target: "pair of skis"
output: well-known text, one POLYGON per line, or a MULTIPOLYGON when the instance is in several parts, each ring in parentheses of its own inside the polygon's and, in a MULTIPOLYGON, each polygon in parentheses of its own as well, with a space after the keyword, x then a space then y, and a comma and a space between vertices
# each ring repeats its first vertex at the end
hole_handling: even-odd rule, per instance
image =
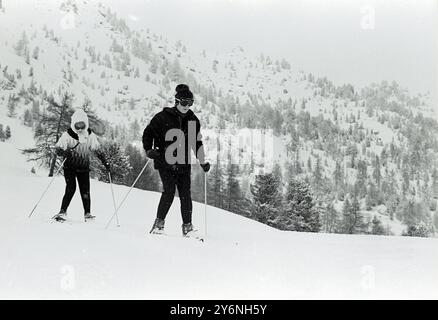
MULTIPOLYGON (((56 222, 63 223, 68 221, 65 217, 59 216, 61 215, 57 214, 56 215, 52 217, 52 220, 56 222)), ((88 218, 86 217, 84 217, 84 222, 94 221, 95 220, 95 216, 92 216, 88 218)))
MULTIPOLYGON (((191 232, 190 231, 187 235, 183 235, 182 238, 193 239, 200 241, 200 242, 204 242, 204 237, 195 233, 191 232), (193 234, 190 234, 191 233, 193 234)), ((163 232, 148 232, 152 235, 170 237, 178 237, 179 239, 179 236, 167 234, 163 232)), ((193 230, 196 231, 198 230, 193 230)))

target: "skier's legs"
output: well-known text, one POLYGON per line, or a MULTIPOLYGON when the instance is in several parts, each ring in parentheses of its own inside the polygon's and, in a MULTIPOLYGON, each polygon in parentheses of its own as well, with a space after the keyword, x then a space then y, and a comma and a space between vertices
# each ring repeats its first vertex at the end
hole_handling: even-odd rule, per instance
POLYGON ((69 205, 76 190, 76 174, 74 170, 72 170, 64 169, 64 176, 66 183, 65 193, 62 200, 61 211, 66 212, 69 205))
POLYGON ((176 177, 172 171, 163 169, 159 169, 159 172, 163 187, 163 191, 161 197, 157 212, 157 218, 164 220, 170 208, 174 198, 175 193, 176 177))
POLYGON ((90 213, 91 204, 90 191, 90 183, 89 172, 78 172, 77 175, 78 182, 82 201, 84 210, 84 214, 86 213, 90 213))
POLYGON ((191 187, 191 175, 190 170, 189 172, 178 174, 177 185, 181 206, 181 211, 182 219, 184 224, 191 223, 192 221, 192 210, 191 187))

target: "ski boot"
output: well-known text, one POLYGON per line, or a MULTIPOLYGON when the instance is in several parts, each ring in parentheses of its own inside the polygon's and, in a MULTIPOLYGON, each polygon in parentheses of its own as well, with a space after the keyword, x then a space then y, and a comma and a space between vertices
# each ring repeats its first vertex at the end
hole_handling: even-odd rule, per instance
POLYGON ((62 209, 59 213, 52 217, 52 219, 53 219, 58 222, 62 222, 66 221, 66 217, 67 215, 66 211, 62 209))
POLYGON ((152 228, 149 233, 154 234, 163 234, 164 232, 164 226, 165 220, 158 218, 156 218, 156 219, 152 227, 152 228))
POLYGON ((90 213, 85 213, 84 216, 85 222, 90 221, 88 220, 92 220, 96 217, 90 213))
POLYGON ((204 240, 203 236, 199 234, 198 230, 193 227, 192 223, 182 224, 182 229, 183 237, 196 239, 202 241, 200 242, 204 242, 204 240))
POLYGON ((182 232, 183 236, 188 237, 190 237, 194 235, 197 230, 194 229, 192 223, 187 223, 182 225, 182 232))

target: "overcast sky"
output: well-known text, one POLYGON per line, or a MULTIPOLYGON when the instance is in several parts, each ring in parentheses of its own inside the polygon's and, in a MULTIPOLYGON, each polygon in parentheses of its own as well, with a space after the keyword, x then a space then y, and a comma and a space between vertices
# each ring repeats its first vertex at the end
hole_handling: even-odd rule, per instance
POLYGON ((126 0, 103 0, 103 2, 112 4, 121 15, 132 17, 131 23, 147 28, 172 40, 182 40, 187 46, 212 51, 229 51, 232 47, 240 46, 250 53, 255 54, 264 53, 274 58, 285 58, 295 66, 318 76, 326 76, 337 83, 352 83, 359 86, 381 80, 395 80, 413 92, 430 90, 436 99, 438 88, 437 76, 438 72, 438 0, 383 0, 373 1, 351 0, 126 0))

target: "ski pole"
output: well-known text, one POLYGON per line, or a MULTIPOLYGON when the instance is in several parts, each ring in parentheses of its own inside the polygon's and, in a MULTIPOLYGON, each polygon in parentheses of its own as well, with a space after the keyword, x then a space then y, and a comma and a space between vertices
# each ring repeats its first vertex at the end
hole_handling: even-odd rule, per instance
POLYGON ((207 172, 205 172, 204 187, 204 197, 205 201, 204 206, 204 212, 205 230, 205 238, 207 238, 207 172))
MULTIPOLYGON (((114 210, 116 210, 117 206, 116 208, 116 203, 113 187, 112 181, 111 174, 112 173, 108 172, 110 187, 111 185, 111 190, 113 202, 114 210)), ((118 215, 116 215, 116 218, 117 226, 120 227, 119 218, 118 220, 118 215)))
POLYGON ((67 158, 65 158, 58 169, 57 169, 56 173, 55 173, 50 181, 50 182, 45 190, 36 204, 30 213, 28 217, 31 218, 32 215, 39 204, 48 190, 55 178, 56 177, 63 166, 67 158))
POLYGON ((116 216, 121 207, 131 191, 142 174, 150 161, 150 159, 148 159, 148 160, 143 168, 128 191, 123 199, 117 208, 109 221, 106 226, 105 229, 107 229, 115 216, 116 216))

